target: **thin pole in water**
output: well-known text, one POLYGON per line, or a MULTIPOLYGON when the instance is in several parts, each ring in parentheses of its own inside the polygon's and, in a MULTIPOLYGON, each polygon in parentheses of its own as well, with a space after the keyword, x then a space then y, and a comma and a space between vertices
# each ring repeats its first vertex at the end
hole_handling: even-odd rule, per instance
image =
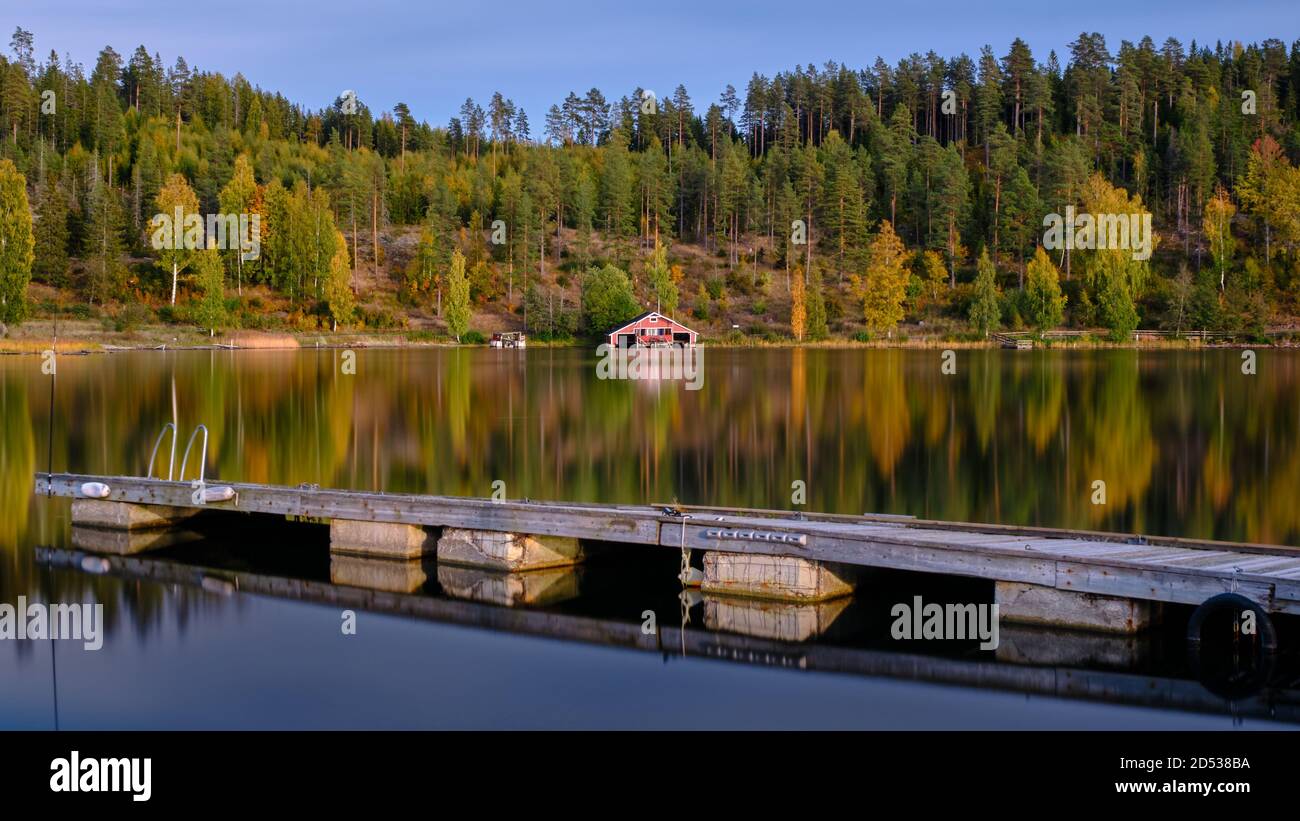
MULTIPOLYGON (((49 639, 51 654, 52 686, 54 721, 54 730, 59 732, 60 724, 58 697, 56 650, 55 632, 51 629, 49 639)), ((48 563, 44 567, 44 578, 46 588, 52 590, 52 582, 50 569, 48 563)))
MULTIPOLYGON (((47 497, 52 496, 52 461, 55 403, 55 387, 57 379, 57 333, 58 329, 56 320, 54 328, 54 338, 51 352, 53 356, 49 400, 47 448, 47 497)), ((58 732, 60 724, 58 702, 56 648, 53 630, 50 634, 54 728, 58 732)), ((48 563, 43 572, 46 590, 53 590, 48 563)))
POLYGON ((52 462, 55 397, 55 384, 57 380, 57 320, 54 327, 54 339, 51 351, 52 359, 51 363, 52 367, 49 400, 47 456, 47 497, 52 495, 52 462))

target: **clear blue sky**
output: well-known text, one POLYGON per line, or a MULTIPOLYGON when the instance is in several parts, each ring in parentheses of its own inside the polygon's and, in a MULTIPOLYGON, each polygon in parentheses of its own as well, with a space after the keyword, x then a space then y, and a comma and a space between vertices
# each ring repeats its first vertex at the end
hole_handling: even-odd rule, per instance
POLYGON ((350 87, 376 112, 407 101, 416 117, 443 126, 467 95, 484 104, 496 89, 526 108, 535 134, 540 133, 546 108, 569 92, 599 87, 612 102, 640 85, 664 97, 683 82, 699 110, 716 99, 728 81, 741 93, 753 70, 765 74, 831 60, 868 68, 878 54, 893 64, 908 53, 932 50, 948 58, 964 51, 974 57, 986 42, 1001 56, 1014 36, 1025 38, 1040 59, 1055 48, 1064 64, 1068 44, 1082 31, 1101 31, 1114 53, 1122 39, 1178 37, 1184 44, 1277 37, 1288 44, 1300 37, 1298 0, 1016 0, 991 4, 969 0, 752 0, 740 2, 662 0, 637 6, 565 0, 493 0, 489 3, 406 0, 291 0, 167 2, 156 0, 0 0, 0 32, 5 50, 15 25, 33 32, 41 62, 53 48, 90 68, 103 45, 111 45, 126 58, 141 43, 170 65, 179 53, 193 66, 230 74, 240 70, 252 82, 312 108, 324 107, 350 87))

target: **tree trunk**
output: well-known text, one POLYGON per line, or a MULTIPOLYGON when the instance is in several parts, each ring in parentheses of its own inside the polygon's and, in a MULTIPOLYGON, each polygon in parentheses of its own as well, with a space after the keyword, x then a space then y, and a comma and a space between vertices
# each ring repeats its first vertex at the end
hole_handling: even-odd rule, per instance
POLYGON ((376 188, 372 193, 372 242, 373 274, 378 280, 379 272, 379 253, 378 230, 378 197, 376 188))

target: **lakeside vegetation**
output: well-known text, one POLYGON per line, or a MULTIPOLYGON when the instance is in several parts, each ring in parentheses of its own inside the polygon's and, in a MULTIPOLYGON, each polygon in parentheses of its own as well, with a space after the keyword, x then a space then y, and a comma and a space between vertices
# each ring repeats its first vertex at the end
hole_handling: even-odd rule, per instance
POLYGON ((1134 328, 1223 331, 1258 337, 1270 328, 1295 328, 1300 307, 1300 41, 1182 46, 1177 40, 1122 42, 1114 54, 1099 34, 1081 34, 1065 57, 1036 55, 1018 38, 1001 57, 986 45, 976 58, 913 54, 893 66, 810 65, 722 89, 716 102, 696 104, 683 85, 661 100, 638 88, 611 102, 596 87, 552 105, 538 127, 502 93, 483 106, 469 99, 445 127, 419 121, 404 102, 381 112, 349 94, 316 111, 235 76, 196 70, 139 46, 128 59, 105 47, 90 70, 54 53, 38 63, 33 35, 19 28, 0 70, 0 326, 56 317, 128 335, 141 328, 186 327, 209 335, 238 329, 319 334, 387 333, 416 339, 476 341, 492 331, 523 328, 540 340, 591 336, 648 307, 658 307, 719 341, 978 340, 997 330, 1087 329, 1124 340, 1134 328), (1154 254, 1142 261, 1127 250, 1044 250, 1044 216, 1072 207, 1089 213, 1154 215, 1154 254), (156 249, 150 219, 177 210, 187 214, 256 214, 262 231, 255 259, 243 249, 156 249))

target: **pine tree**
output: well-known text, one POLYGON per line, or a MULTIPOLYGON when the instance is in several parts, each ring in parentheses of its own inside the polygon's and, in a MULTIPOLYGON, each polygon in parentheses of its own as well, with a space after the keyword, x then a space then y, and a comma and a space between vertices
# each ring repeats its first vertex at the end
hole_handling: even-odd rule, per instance
MULTIPOLYGON (((670 236, 676 232, 671 218, 672 200, 672 190, 676 181, 668 172, 668 166, 662 146, 657 137, 653 137, 649 147, 640 153, 640 157, 636 164, 638 193, 640 204, 640 221, 643 240, 647 246, 652 237, 670 236)), ((678 162, 679 169, 684 167, 683 163, 678 162)))
POLYGON ((996 258, 1000 252, 1003 188, 1014 175, 1018 166, 1016 156, 1016 143, 1000 120, 986 137, 986 153, 989 158, 988 167, 988 174, 990 181, 993 216, 993 253, 996 258))
POLYGON ((553 327, 549 321, 546 299, 538 282, 534 280, 528 283, 525 289, 524 295, 525 315, 529 317, 527 330, 545 340, 553 338, 553 327))
POLYGON ((820 223, 824 228, 822 239, 823 248, 834 256, 837 270, 842 276, 845 271, 860 269, 863 259, 863 242, 866 226, 866 204, 860 169, 852 150, 839 136, 838 132, 832 130, 822 145, 825 173, 825 183, 822 195, 820 223))
MULTIPOLYGON (((1047 156, 1047 181, 1044 199, 1046 207, 1059 215, 1065 214, 1068 207, 1079 203, 1085 183, 1089 174, 1089 163, 1080 141, 1071 135, 1056 140, 1047 156)), ((1061 260, 1067 281, 1070 277, 1072 262, 1070 249, 1063 244, 1061 251, 1061 260)))
POLYGON ((445 184, 440 183, 435 185, 421 230, 420 239, 417 250, 408 267, 406 288, 407 298, 418 304, 418 295, 433 292, 436 312, 440 317, 443 312, 443 291, 445 284, 445 273, 450 267, 455 232, 459 226, 455 198, 445 184))
POLYGON ((991 152, 990 139, 1001 120, 1002 111, 1001 70, 999 64, 990 47, 986 45, 982 48, 979 63, 979 84, 975 92, 976 112, 976 120, 979 138, 985 149, 985 166, 991 165, 991 152))
POLYGON ((132 234, 130 242, 131 248, 143 250, 146 231, 152 213, 146 214, 146 210, 152 212, 155 197, 162 185, 162 174, 154 141, 146 131, 139 135, 136 160, 131 173, 132 187, 130 210, 132 234))
POLYGON ((880 178, 884 182, 885 194, 889 204, 889 220, 893 225, 897 220, 897 205, 906 183, 907 171, 911 159, 912 149, 912 140, 915 135, 909 113, 901 106, 896 108, 890 121, 889 128, 881 132, 882 148, 880 155, 881 171, 880 178))
POLYGON ((718 196, 715 222, 719 236, 728 240, 728 265, 734 269, 739 260, 739 245, 749 190, 750 176, 749 160, 744 151, 737 145, 732 145, 724 152, 718 183, 718 196))
POLYGON ((1004 81, 1004 97, 1008 97, 1012 100, 1013 112, 1011 122, 1013 131, 1020 131, 1023 127, 1024 104, 1029 84, 1029 76, 1034 72, 1034 61, 1029 46, 1017 37, 1011 45, 1009 53, 1002 59, 1001 67, 1004 81))
POLYGON ((575 185, 575 192, 572 208, 577 236, 578 260, 581 265, 588 265, 592 257, 591 251, 596 195, 595 184, 589 171, 584 165, 579 171, 575 185))
POLYGON ((647 279, 656 303, 656 311, 672 317, 677 311, 679 296, 678 289, 672 278, 672 273, 667 260, 667 249, 663 244, 656 240, 655 250, 647 267, 647 279))
POLYGON ((823 290, 822 277, 820 271, 814 270, 808 278, 808 286, 805 299, 807 306, 807 337, 811 340, 818 340, 823 339, 829 334, 828 319, 823 290))
POLYGON ((514 284, 515 264, 517 257, 516 250, 519 243, 518 239, 522 234, 524 218, 523 209, 523 202, 525 194, 522 177, 514 168, 506 170, 502 179, 499 194, 499 205, 496 215, 503 220, 506 226, 505 244, 502 249, 507 267, 507 292, 506 305, 508 310, 514 310, 514 284))
POLYGON ((635 223, 633 205, 633 182, 626 138, 620 130, 613 133, 605 150, 605 164, 601 179, 601 209, 606 231, 614 238, 633 234, 635 223))
POLYGON ((956 268, 963 257, 961 238, 969 213, 969 179, 960 153, 954 144, 949 144, 936 170, 935 189, 938 193, 935 210, 931 223, 933 231, 930 241, 930 246, 944 249, 947 255, 950 287, 956 287, 956 268))
POLYGON ((84 252, 87 261, 85 291, 91 303, 101 303, 110 298, 121 298, 125 289, 127 271, 123 260, 126 250, 122 239, 127 219, 118 192, 100 178, 89 193, 86 203, 87 215, 84 252))
POLYGON ((122 58, 110 47, 106 47, 100 53, 90 80, 90 106, 88 127, 92 138, 91 143, 101 156, 108 157, 114 156, 125 141, 124 123, 117 85, 122 73, 122 58))
MULTIPOLYGON (((824 186, 824 169, 818 158, 816 150, 810 144, 806 144, 800 149, 792 150, 792 180, 799 204, 799 211, 796 218, 804 220, 805 240, 802 247, 804 257, 803 264, 806 270, 811 271, 813 242, 819 227, 814 217, 817 204, 824 186)), ((785 133, 789 135, 789 139, 793 139, 795 128, 789 128, 785 133)))
POLYGON ((35 225, 35 262, 32 269, 33 276, 46 284, 56 287, 64 287, 68 284, 69 262, 68 199, 56 175, 50 173, 38 188, 37 196, 38 210, 35 225))
MULTIPOLYGON (((1014 252, 1017 259, 1023 261, 1025 252, 1030 246, 1036 233, 1041 226, 1042 207, 1036 190, 1030 181, 1027 171, 1017 165, 1003 190, 1001 212, 998 217, 1000 237, 1004 248, 1014 252)), ((1019 286, 1024 287, 1024 273, 1022 272, 1019 286)))

